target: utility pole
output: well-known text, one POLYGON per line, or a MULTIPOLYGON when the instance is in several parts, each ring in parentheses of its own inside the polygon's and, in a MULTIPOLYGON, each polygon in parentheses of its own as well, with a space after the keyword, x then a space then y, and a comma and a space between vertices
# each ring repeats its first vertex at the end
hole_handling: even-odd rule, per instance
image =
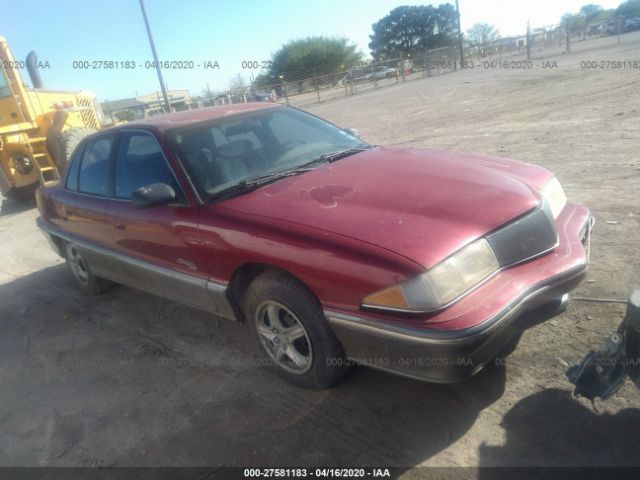
POLYGON ((151 48, 161 89, 163 95, 165 111, 170 114, 171 108, 169 99, 162 73, 156 49, 150 27, 144 3, 144 0, 139 0, 151 48))
POLYGON ((459 4, 458 0, 455 1, 456 6, 457 18, 458 38, 460 54, 460 69, 464 68, 464 61, 463 40, 461 26, 460 13, 459 4))

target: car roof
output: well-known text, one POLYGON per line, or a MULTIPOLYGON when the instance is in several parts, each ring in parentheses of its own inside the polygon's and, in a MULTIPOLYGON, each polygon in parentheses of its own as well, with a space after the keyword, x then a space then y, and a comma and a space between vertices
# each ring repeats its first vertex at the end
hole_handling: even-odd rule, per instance
POLYGON ((139 126, 151 126, 161 131, 184 126, 209 120, 213 120, 248 112, 255 111, 278 108, 283 108, 281 104, 260 102, 243 103, 215 106, 183 111, 150 117, 145 119, 129 122, 118 127, 124 129, 139 126))

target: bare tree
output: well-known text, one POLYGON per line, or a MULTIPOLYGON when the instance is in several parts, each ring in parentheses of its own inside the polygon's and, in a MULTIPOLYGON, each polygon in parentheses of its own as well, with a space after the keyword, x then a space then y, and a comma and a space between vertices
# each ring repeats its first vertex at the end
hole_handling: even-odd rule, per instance
POLYGON ((477 47, 479 54, 484 54, 488 47, 499 39, 499 32, 494 26, 488 23, 477 23, 467 30, 466 37, 472 46, 477 47))
POLYGON ((229 84, 229 90, 234 93, 238 92, 239 93, 243 92, 246 88, 245 80, 244 79, 241 74, 237 73, 235 76, 230 79, 229 84))

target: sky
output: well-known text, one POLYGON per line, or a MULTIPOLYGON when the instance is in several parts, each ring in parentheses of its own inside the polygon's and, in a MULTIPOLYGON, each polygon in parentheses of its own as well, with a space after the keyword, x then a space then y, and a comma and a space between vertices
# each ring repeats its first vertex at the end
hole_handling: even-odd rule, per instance
MULTIPOLYGON (((225 89, 233 76, 241 72, 248 80, 250 71, 257 75, 258 70, 242 69, 242 61, 266 61, 286 41, 311 35, 344 36, 351 40, 367 57, 371 25, 398 6, 447 3, 444 1, 368 0, 144 0, 160 60, 193 61, 194 69, 164 70, 164 79, 169 89, 186 89, 196 95, 202 94, 208 84, 213 91, 225 89), (219 69, 202 67, 218 62, 219 69)), ((23 60, 30 51, 35 49, 41 62, 48 62, 40 72, 46 88, 90 91, 98 95, 100 101, 114 100, 147 94, 160 90, 155 69, 143 67, 152 57, 138 0, 0 0, 0 35, 7 39, 17 59, 23 60), (74 69, 74 61, 102 61, 134 61, 136 69, 74 69)), ((607 8, 616 7, 622 0, 460 0, 461 20, 463 31, 478 22, 490 22, 504 35, 523 34, 528 19, 534 27, 556 24, 563 13, 576 12, 586 3, 595 3, 607 8)))

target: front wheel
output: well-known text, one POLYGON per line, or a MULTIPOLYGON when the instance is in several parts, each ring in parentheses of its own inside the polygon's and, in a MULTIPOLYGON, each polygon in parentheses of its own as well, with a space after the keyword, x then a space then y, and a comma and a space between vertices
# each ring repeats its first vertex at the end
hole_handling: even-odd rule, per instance
POLYGON ((73 277, 75 286, 83 293, 88 294, 99 294, 107 291, 114 287, 114 283, 94 275, 90 266, 76 245, 68 242, 65 246, 65 256, 66 262, 73 277))
POLYGON ((291 383, 308 388, 328 388, 339 382, 348 370, 347 362, 342 346, 325 319, 321 306, 316 298, 302 285, 294 279, 278 271, 267 271, 256 278, 248 289, 244 307, 247 319, 251 322, 260 348, 276 368, 279 374, 291 383))

